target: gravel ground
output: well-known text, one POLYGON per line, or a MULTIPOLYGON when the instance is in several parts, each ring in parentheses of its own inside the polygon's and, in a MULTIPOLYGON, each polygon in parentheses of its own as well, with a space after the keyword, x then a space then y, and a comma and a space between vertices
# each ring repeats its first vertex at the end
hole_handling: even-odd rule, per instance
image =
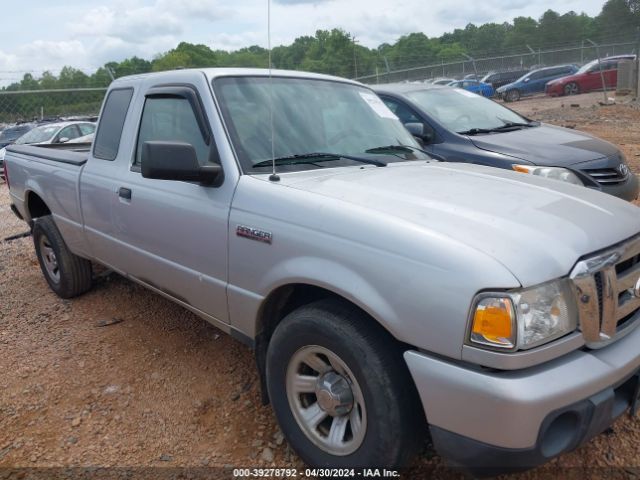
MULTIPOLYGON (((37 263, 30 237, 2 242, 7 237, 25 232, 26 226, 10 213, 7 185, 1 184, 0 195, 0 479, 11 468, 116 467, 139 468, 157 478, 172 468, 190 468, 191 477, 219 477, 223 473, 213 467, 304 467, 283 439, 270 408, 261 405, 252 352, 191 313, 116 275, 102 275, 91 292, 71 301, 60 300, 49 290, 37 263)), ((640 110, 637 105, 598 106, 601 93, 563 99, 533 98, 509 106, 534 118, 587 131, 622 146, 634 171, 640 174, 640 110)), ((640 420, 623 417, 608 431, 574 452, 562 456, 545 466, 510 478, 631 478, 640 476, 640 457, 640 420)), ((423 452, 404 478, 448 478, 454 476, 426 444, 423 452)), ((54 472, 36 469, 29 472, 54 472)))

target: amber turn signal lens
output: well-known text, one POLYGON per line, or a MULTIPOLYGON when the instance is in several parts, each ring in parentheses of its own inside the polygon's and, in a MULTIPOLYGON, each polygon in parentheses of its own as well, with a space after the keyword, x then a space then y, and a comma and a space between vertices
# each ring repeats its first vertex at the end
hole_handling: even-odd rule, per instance
POLYGON ((502 348, 513 348, 515 345, 515 332, 514 311, 512 301, 508 298, 493 298, 489 297, 483 299, 478 302, 474 315, 471 333, 471 342, 502 348))
POLYGON ((530 173, 530 168, 529 170, 526 166, 520 165, 512 165, 513 170, 520 173, 530 173))

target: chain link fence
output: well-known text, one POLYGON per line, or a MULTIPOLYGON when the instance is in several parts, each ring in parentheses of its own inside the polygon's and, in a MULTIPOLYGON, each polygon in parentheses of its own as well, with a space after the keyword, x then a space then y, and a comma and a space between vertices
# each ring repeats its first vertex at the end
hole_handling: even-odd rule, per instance
POLYGON ((442 60, 440 63, 395 70, 384 70, 379 68, 376 73, 358 77, 356 80, 369 84, 414 81, 421 81, 440 78, 452 78, 459 79, 469 74, 476 74, 480 77, 488 73, 519 70, 527 70, 539 67, 566 64, 575 64, 582 65, 597 58, 617 55, 637 53, 638 43, 635 39, 627 42, 623 42, 600 44, 586 40, 577 45, 551 49, 535 49, 527 47, 525 51, 503 55, 491 55, 474 58, 467 56, 463 58, 446 61, 442 60))
POLYGON ((83 116, 97 116, 99 111, 107 88, 70 88, 64 89, 0 91, 0 127, 28 121, 83 116))
MULTIPOLYGON (((461 78, 468 74, 475 74, 482 76, 488 72, 530 69, 534 67, 572 63, 581 65, 596 58, 616 55, 638 53, 638 38, 628 40, 596 44, 587 39, 577 44, 545 49, 535 49, 528 47, 523 51, 498 54, 475 55, 438 63, 393 70, 389 66, 389 62, 383 61, 375 73, 356 78, 365 83, 384 83, 410 81, 421 81, 437 78, 461 78)), ((69 88, 54 89, 38 88, 19 88, 15 78, 10 88, 0 89, 0 130, 7 126, 21 122, 79 116, 96 116, 99 112, 106 90, 104 86, 75 88, 73 84, 65 85, 69 88)), ((4 81, 0 73, 0 85, 4 81)), ((100 85, 109 84, 108 79, 100 85)), ((8 77, 3 83, 9 84, 8 77)))

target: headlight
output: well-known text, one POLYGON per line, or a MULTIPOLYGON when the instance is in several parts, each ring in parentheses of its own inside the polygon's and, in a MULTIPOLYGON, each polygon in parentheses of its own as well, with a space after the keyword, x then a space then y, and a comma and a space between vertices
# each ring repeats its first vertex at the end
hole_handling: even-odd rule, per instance
POLYGON ((550 167, 526 165, 519 165, 515 164, 511 166, 516 172, 525 173, 562 181, 577 185, 583 186, 584 184, 578 177, 578 176, 568 169, 559 167, 550 167))
POLYGON ((474 344, 509 350, 529 349, 551 341, 577 329, 577 310, 574 293, 569 280, 563 279, 530 288, 504 293, 482 293, 474 300, 469 341, 474 344))

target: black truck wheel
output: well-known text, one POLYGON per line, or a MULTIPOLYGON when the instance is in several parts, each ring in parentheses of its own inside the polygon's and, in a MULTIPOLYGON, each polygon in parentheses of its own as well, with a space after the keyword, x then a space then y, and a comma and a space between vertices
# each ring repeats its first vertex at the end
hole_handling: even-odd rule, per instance
POLYGON ((51 289, 62 298, 69 298, 77 296, 89 290, 92 283, 92 271, 91 262, 70 252, 51 216, 50 215, 35 219, 32 233, 36 254, 43 273, 51 289))
POLYGON ((266 368, 268 392, 279 423, 290 445, 307 464, 314 467, 354 468, 363 467, 397 468, 405 464, 415 452, 420 436, 426 424, 414 385, 397 344, 389 334, 363 312, 345 302, 333 300, 320 300, 302 307, 289 314, 276 328, 268 347, 266 368))

